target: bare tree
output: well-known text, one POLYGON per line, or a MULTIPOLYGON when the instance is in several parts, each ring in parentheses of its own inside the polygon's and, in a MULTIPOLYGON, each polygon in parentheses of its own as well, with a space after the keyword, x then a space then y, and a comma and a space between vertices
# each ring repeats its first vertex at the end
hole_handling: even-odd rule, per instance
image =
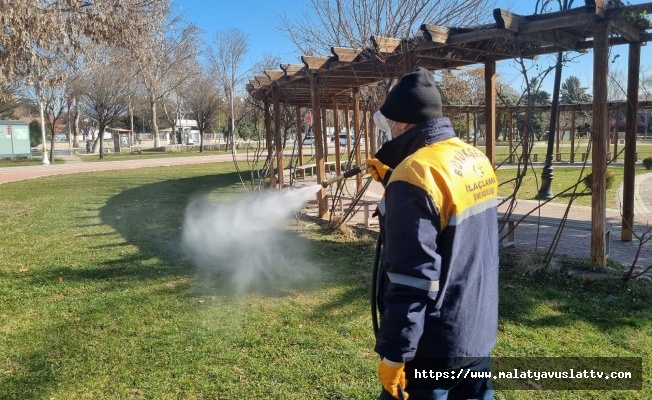
POLYGON ((487 14, 485 10, 494 8, 495 0, 362 0, 308 0, 303 6, 306 12, 298 13, 298 18, 292 19, 285 16, 281 17, 281 30, 303 54, 327 54, 331 46, 345 46, 357 48, 369 47, 368 41, 372 35, 402 38, 414 36, 420 24, 425 23, 446 26, 461 24, 466 26, 481 22, 487 14))
POLYGON ((54 161, 54 152, 56 137, 56 129, 57 125, 64 115, 65 109, 67 105, 67 100, 65 90, 63 87, 54 85, 44 85, 37 89, 39 99, 42 103, 45 122, 44 120, 43 122, 50 133, 51 137, 49 160, 52 164, 54 161))
POLYGON ((65 53, 71 48, 83 50, 88 41, 130 47, 129 44, 140 42, 143 32, 149 31, 149 27, 164 16, 159 12, 168 5, 169 0, 101 0, 88 1, 67 0, 1 0, 0 5, 0 19, 3 29, 0 39, 0 81, 10 81, 15 76, 27 78, 29 83, 45 79, 61 80, 63 75, 55 76, 46 74, 51 64, 57 60, 57 55, 65 53))
POLYGON ((99 132, 99 141, 100 159, 104 158, 103 140, 105 128, 112 124, 117 122, 127 114, 130 95, 133 90, 132 86, 133 74, 128 66, 114 59, 108 58, 93 61, 83 75, 79 76, 73 84, 77 92, 82 93, 81 100, 87 114, 97 121, 99 132))
POLYGON ((171 135, 170 140, 172 144, 182 144, 181 139, 177 140, 177 124, 181 118, 183 100, 178 92, 184 88, 180 88, 180 89, 170 93, 162 100, 162 104, 165 118, 172 128, 171 129, 171 135))
MULTIPOLYGON (((141 47, 136 60, 138 67, 138 76, 147 93, 151 110, 151 124, 154 137, 154 147, 159 147, 160 143, 157 120, 157 103, 161 101, 170 93, 180 87, 183 83, 192 78, 191 74, 193 70, 188 64, 194 60, 198 53, 200 39, 199 38, 200 29, 193 24, 185 25, 183 20, 178 16, 165 21, 161 21, 150 29, 150 33, 148 38, 141 47)), ((168 8, 167 15, 171 12, 168 8)))
POLYGON ((204 139, 204 133, 212 126, 218 115, 219 108, 221 101, 221 96, 219 90, 214 81, 205 71, 191 81, 182 91, 182 95, 185 106, 195 120, 200 134, 200 144, 199 151, 203 153, 204 139))
POLYGON ((19 84, 16 82, 6 82, 0 85, 0 118, 4 119, 9 118, 9 119, 13 118, 13 113, 16 108, 20 105, 19 88, 19 84))
POLYGON ((234 103, 236 95, 236 89, 243 81, 248 74, 249 70, 243 70, 242 65, 244 58, 248 51, 248 40, 246 34, 237 28, 227 30, 222 30, 217 32, 214 37, 213 43, 214 47, 209 47, 210 60, 218 81, 224 90, 229 108, 229 136, 231 143, 232 154, 236 156, 235 135, 235 124, 234 103))

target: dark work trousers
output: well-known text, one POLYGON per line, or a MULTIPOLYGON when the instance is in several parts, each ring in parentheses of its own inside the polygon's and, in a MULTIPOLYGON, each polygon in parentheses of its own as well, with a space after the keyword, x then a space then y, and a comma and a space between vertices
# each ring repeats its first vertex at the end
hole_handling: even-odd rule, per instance
MULTIPOLYGON (((425 383, 420 380, 418 389, 410 389, 410 382, 412 379, 409 372, 414 369, 409 361, 406 365, 406 373, 407 386, 405 389, 409 396, 409 400, 494 400, 494 393, 491 378, 480 378, 462 377, 458 379, 449 379, 429 380, 425 383)), ((491 371, 491 357, 479 358, 476 363, 464 367, 458 368, 448 371, 457 376, 460 370, 463 370, 462 376, 468 370, 480 372, 484 371, 487 372, 491 371)), ((390 400, 394 399, 384 388, 378 400, 390 400)))

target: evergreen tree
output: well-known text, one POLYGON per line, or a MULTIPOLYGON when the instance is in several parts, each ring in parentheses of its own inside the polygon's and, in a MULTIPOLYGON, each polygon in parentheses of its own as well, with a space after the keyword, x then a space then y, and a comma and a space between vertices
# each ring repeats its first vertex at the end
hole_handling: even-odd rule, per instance
POLYGON ((560 92, 561 102, 563 104, 575 104, 590 103, 592 100, 592 96, 587 92, 588 88, 581 86, 579 78, 575 76, 569 76, 562 84, 560 92))

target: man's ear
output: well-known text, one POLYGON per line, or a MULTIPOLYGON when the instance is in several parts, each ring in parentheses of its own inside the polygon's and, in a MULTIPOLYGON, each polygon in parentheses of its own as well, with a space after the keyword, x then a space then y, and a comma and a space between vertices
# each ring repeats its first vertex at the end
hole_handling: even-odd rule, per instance
POLYGON ((402 131, 405 131, 408 127, 409 123, 399 122, 398 121, 396 126, 402 131))

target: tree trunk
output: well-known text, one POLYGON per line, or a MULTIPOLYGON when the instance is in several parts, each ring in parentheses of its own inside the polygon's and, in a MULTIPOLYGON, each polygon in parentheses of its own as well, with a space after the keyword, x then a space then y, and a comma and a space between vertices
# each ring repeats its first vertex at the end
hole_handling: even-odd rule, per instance
POLYGON ((199 152, 201 153, 203 152, 204 136, 203 130, 200 130, 200 141, 199 152))
POLYGON ((79 124, 80 114, 79 105, 77 99, 75 99, 74 113, 73 126, 73 147, 78 149, 79 145, 78 133, 79 131, 79 124))
POLYGON ((160 147, 160 142, 158 129, 157 122, 157 113, 156 102, 153 96, 150 97, 150 102, 152 118, 152 132, 154 139, 154 148, 156 148, 160 147))
MULTIPOLYGON (((52 127, 51 132, 51 142, 49 158, 51 164, 53 164, 54 163, 55 137, 54 129, 52 127)), ((55 123, 56 125, 56 121, 55 119, 55 123)))
POLYGON ((100 126, 98 139, 99 141, 99 143, 100 159, 104 159, 104 153, 103 149, 104 145, 103 146, 104 139, 103 141, 105 127, 104 126, 100 126))

